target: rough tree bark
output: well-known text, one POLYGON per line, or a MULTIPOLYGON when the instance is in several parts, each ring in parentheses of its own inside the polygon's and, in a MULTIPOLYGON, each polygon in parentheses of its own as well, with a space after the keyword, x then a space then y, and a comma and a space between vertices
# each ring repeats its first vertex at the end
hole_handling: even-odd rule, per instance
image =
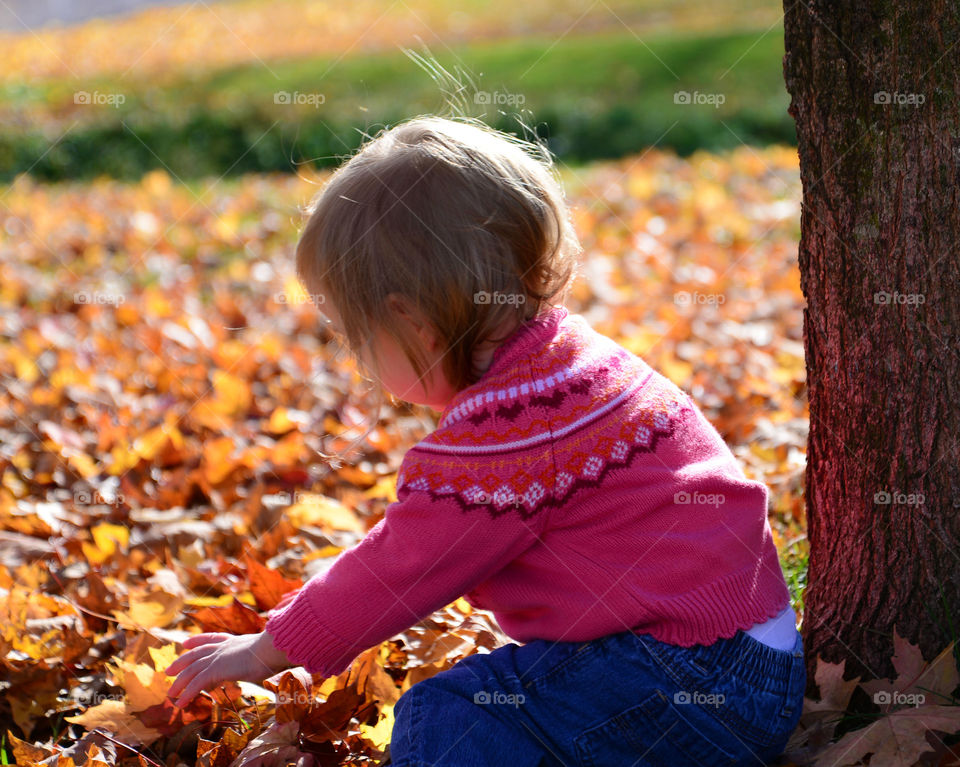
POLYGON ((960 96, 960 5, 951 0, 785 0, 785 79, 797 128, 803 196, 799 261, 806 303, 804 330, 810 418, 806 488, 810 560, 803 626, 811 691, 816 657, 847 664, 847 675, 890 676, 893 628, 931 658, 960 633, 960 254, 960 96))

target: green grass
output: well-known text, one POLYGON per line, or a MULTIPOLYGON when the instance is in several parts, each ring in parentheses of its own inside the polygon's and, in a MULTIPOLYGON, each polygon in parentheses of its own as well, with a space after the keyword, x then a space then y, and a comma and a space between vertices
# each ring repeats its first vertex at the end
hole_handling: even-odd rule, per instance
MULTIPOLYGON (((444 112, 447 105, 435 82, 412 60, 398 51, 353 57, 304 59, 243 66, 156 86, 142 82, 104 78, 84 84, 84 90, 124 94, 126 101, 120 108, 79 106, 53 119, 64 103, 71 108, 76 85, 66 82, 4 88, 0 95, 3 106, 48 105, 51 117, 33 132, 0 127, 0 178, 9 179, 28 168, 41 179, 86 178, 103 174, 134 179, 149 169, 166 165, 180 177, 252 171, 291 170, 292 162, 312 158, 319 165, 332 165, 358 145, 361 134, 416 114, 444 112), (275 92, 323 93, 323 105, 298 107, 274 103, 275 92), (80 121, 49 151, 50 142, 75 121, 80 121)), ((743 143, 796 142, 782 78, 783 27, 770 29, 710 35, 661 35, 640 40, 627 30, 562 38, 529 38, 482 43, 432 51, 440 64, 450 72, 465 72, 462 110, 502 129, 518 131, 516 114, 548 141, 562 159, 573 162, 621 156, 656 143, 686 154, 698 148, 723 149, 743 143), (676 91, 723 94, 723 105, 673 103, 676 91), (485 105, 475 102, 476 90, 522 98, 523 104, 485 105)))
POLYGON ((780 553, 780 560, 791 596, 791 604, 798 615, 803 613, 803 592, 806 587, 809 562, 809 545, 807 539, 803 537, 793 542, 780 553))

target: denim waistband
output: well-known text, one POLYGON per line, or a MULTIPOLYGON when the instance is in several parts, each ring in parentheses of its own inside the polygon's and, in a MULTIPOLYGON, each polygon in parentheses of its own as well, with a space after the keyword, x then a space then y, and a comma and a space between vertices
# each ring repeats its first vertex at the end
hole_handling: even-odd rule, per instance
POLYGON ((697 645, 687 648, 662 642, 646 633, 635 632, 644 642, 650 651, 667 663, 678 654, 684 655, 704 669, 720 669, 736 667, 736 676, 761 689, 781 689, 784 681, 805 672, 802 638, 798 630, 791 650, 775 649, 748 635, 745 631, 738 629, 732 637, 719 639, 711 645, 697 645))
POLYGON ((803 669, 803 653, 802 638, 798 630, 791 650, 780 650, 769 646, 750 636, 742 630, 738 630, 732 637, 718 640, 709 646, 696 646, 695 657, 699 664, 708 668, 718 665, 736 663, 738 677, 758 686, 763 686, 770 681, 787 679, 791 674, 803 669))

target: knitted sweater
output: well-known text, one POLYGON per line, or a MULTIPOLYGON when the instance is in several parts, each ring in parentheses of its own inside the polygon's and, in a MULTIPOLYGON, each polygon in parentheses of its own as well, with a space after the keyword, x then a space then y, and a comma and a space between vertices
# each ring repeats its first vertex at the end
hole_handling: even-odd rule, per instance
POLYGON ((630 629, 679 646, 708 645, 777 614, 790 600, 767 518, 767 488, 760 482, 747 479, 724 441, 688 395, 646 363, 562 307, 550 307, 502 342, 480 380, 457 393, 441 414, 437 429, 406 452, 397 476, 397 499, 358 545, 340 554, 330 569, 309 580, 290 603, 271 612, 266 627, 277 647, 310 672, 337 675, 363 650, 389 638, 463 595, 472 606, 491 610, 505 633, 516 640, 583 641, 630 629))

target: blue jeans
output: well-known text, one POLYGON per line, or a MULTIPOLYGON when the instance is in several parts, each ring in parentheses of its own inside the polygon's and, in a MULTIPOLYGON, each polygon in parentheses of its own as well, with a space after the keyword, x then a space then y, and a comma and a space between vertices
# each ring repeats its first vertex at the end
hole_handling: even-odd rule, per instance
POLYGON ((612 767, 742 765, 758 766, 780 755, 801 714, 806 677, 800 632, 791 651, 773 649, 739 630, 732 638, 686 648, 660 642, 647 635, 626 631, 583 643, 535 640, 523 645, 509 644, 491 652, 466 657, 447 670, 414 685, 397 701, 390 753, 390 767, 612 767))

